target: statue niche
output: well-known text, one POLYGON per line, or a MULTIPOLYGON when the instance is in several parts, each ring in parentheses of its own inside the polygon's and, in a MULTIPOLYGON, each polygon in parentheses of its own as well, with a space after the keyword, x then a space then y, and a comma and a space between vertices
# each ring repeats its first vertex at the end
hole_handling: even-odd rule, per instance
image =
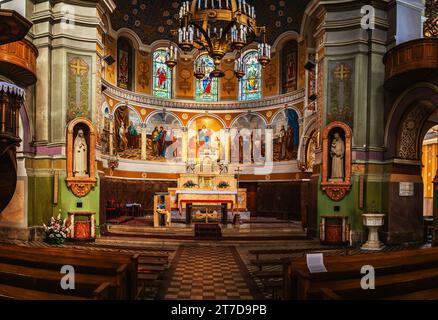
POLYGON ((83 197, 87 195, 96 184, 97 181, 95 175, 95 148, 96 142, 95 129, 92 123, 87 118, 76 118, 69 123, 67 129, 67 176, 66 181, 67 185, 77 197, 83 197))
POLYGON ((351 187, 351 130, 349 126, 344 123, 335 121, 331 123, 324 129, 322 139, 323 137, 323 162, 321 187, 323 191, 325 191, 329 198, 334 201, 339 201, 344 198, 351 187))

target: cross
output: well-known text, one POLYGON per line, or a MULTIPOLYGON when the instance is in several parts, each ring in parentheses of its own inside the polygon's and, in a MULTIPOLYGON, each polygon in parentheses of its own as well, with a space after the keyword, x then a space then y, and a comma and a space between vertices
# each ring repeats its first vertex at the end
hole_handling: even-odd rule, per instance
POLYGON ((89 68, 85 65, 84 65, 82 61, 78 59, 75 59, 74 62, 70 64, 71 69, 74 71, 75 75, 80 75, 83 71, 87 71, 88 69, 89 68))
POLYGON ((334 73, 335 77, 341 80, 343 80, 347 78, 349 76, 350 72, 348 68, 345 64, 341 64, 337 66, 334 73))

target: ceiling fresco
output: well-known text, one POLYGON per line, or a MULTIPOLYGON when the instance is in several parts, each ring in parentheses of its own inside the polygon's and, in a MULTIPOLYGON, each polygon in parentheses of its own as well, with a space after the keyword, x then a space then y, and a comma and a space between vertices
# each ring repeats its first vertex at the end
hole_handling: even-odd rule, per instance
MULTIPOLYGON (((111 21, 114 31, 126 27, 136 32, 142 40, 143 44, 150 44, 157 40, 163 39, 170 40, 174 40, 169 31, 177 29, 177 20, 180 1, 170 0, 116 0, 117 8, 111 16, 111 21)), ((259 26, 265 25, 268 29, 268 42, 272 44, 279 35, 286 31, 291 30, 299 32, 302 18, 305 8, 311 0, 253 0, 249 2, 255 4, 257 16, 257 22, 259 26)))

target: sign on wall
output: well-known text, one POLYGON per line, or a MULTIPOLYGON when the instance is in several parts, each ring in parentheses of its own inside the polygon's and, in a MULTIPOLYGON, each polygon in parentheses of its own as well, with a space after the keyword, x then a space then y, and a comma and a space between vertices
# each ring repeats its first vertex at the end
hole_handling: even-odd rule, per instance
POLYGON ((399 185, 399 196, 404 197, 414 196, 414 183, 412 182, 400 182, 399 185))

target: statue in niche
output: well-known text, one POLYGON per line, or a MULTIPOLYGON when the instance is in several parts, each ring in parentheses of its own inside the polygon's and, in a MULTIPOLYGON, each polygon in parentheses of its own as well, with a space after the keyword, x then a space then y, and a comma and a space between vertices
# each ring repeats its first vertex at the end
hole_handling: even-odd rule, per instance
POLYGON ((332 159, 331 170, 331 181, 344 181, 344 164, 345 146, 344 142, 338 133, 336 132, 332 141, 331 145, 330 154, 332 159))
POLYGON ((83 130, 80 129, 74 141, 74 155, 73 170, 74 176, 79 177, 88 177, 87 158, 87 151, 88 149, 86 141, 83 130))

